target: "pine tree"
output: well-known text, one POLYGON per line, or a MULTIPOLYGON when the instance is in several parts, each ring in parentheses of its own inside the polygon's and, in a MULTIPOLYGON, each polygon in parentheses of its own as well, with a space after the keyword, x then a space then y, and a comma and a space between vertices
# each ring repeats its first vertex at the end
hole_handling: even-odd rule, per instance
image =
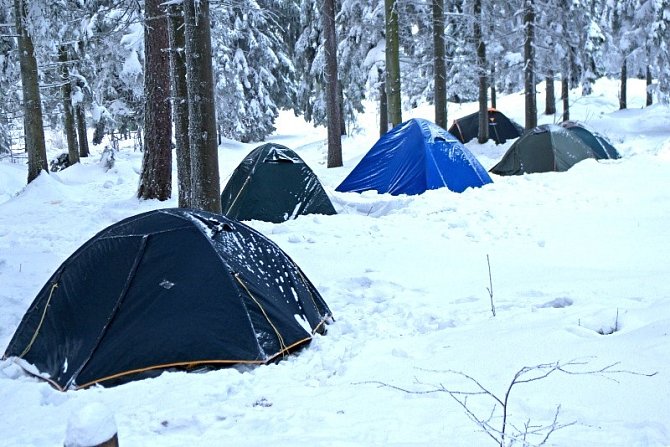
POLYGON ((25 145, 28 156, 28 184, 36 179, 42 171, 48 171, 40 92, 38 67, 32 38, 29 28, 28 12, 25 0, 14 0, 14 9, 21 73, 21 79, 23 95, 24 127, 25 145))
POLYGON ((386 87, 388 102, 388 117, 392 127, 394 127, 402 122, 401 82, 400 75, 399 26, 397 4, 398 0, 385 0, 386 40, 386 87))
POLYGON ((336 13, 335 0, 323 0, 321 15, 324 34, 326 96, 327 112, 328 146, 327 167, 339 167, 343 166, 342 155, 341 132, 341 123, 342 119, 340 110, 339 93, 338 67, 337 62, 337 46, 335 26, 335 17, 336 13))
POLYGON ((143 199, 157 199, 163 201, 171 198, 172 172, 172 126, 170 100, 170 78, 165 74, 170 72, 168 22, 166 13, 161 6, 162 0, 145 0, 144 27, 145 63, 144 90, 145 106, 144 110, 145 132, 145 139, 142 166, 137 196, 143 199))
POLYGON ((221 213, 220 184, 214 94, 214 87, 212 67, 209 0, 185 0, 183 4, 185 24, 185 48, 189 105, 189 142, 191 157, 191 173, 192 177, 191 190, 192 205, 194 208, 217 213, 221 213))
POLYGON ((434 55, 434 95, 435 123, 445 129, 448 127, 447 118, 447 93, 446 70, 446 58, 445 54, 446 48, 445 37, 444 33, 445 29, 444 4, 444 0, 432 0, 433 37, 434 55))
POLYGON ((181 4, 172 4, 168 6, 170 50, 170 73, 173 110, 173 119, 175 131, 175 138, 178 185, 178 206, 184 208, 191 208, 191 183, 192 179, 191 170, 191 157, 188 130, 189 126, 187 72, 185 58, 185 38, 183 8, 181 4))

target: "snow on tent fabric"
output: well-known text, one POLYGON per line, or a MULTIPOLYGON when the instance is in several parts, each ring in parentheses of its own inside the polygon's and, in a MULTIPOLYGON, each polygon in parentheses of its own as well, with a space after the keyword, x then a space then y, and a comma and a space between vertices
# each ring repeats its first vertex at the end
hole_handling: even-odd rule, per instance
POLYGON ((105 229, 84 244, 61 265, 40 291, 21 321, 5 353, 4 358, 13 358, 26 370, 45 379, 60 390, 82 388, 95 384, 114 385, 160 373, 165 369, 203 367, 240 363, 264 364, 279 358, 311 341, 314 332, 322 332, 332 314, 319 293, 294 262, 274 243, 246 225, 217 214, 185 209, 163 209, 149 212, 125 219, 105 229))
MULTIPOLYGON (((509 139, 514 139, 520 137, 524 131, 523 127, 511 120, 501 112, 492 108, 488 110, 489 135, 489 139, 494 140, 496 144, 503 144, 509 139)), ((479 112, 477 112, 455 120, 449 130, 460 142, 466 143, 473 139, 478 137, 479 127, 479 112)))
POLYGON ((478 187, 491 182, 491 178, 473 154, 450 133, 433 123, 424 119, 411 119, 395 127, 380 138, 335 190, 340 192, 376 190, 380 193, 401 194, 421 194, 427 190, 445 187, 455 192, 461 192, 470 187, 478 187))
POLYGON ((496 175, 518 175, 526 173, 532 173, 558 171, 559 172, 566 171, 578 162, 588 158, 596 159, 597 157, 593 150, 574 134, 561 126, 549 124, 539 126, 528 131, 512 144, 499 162, 489 170, 496 175))
POLYGON ((570 131, 592 149, 598 159, 617 159, 622 158, 617 150, 605 137, 590 129, 582 123, 574 121, 563 121, 560 125, 570 131))
POLYGON ((260 220, 277 223, 296 218, 300 215, 315 214, 333 215, 337 213, 318 179, 312 170, 293 150, 279 144, 269 143, 256 148, 248 154, 236 168, 221 194, 221 198, 223 214, 236 220, 260 220))

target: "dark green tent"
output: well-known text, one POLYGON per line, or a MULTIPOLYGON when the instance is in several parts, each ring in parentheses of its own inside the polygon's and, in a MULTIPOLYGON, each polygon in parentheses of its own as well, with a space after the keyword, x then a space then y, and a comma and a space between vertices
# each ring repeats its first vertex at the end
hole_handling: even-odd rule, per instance
POLYGON ((560 125, 567 129, 579 138, 593 150, 598 159, 619 159, 621 156, 613 145, 604 137, 596 132, 589 129, 583 124, 575 121, 565 121, 560 125))
MULTIPOLYGON (((514 139, 520 137, 524 131, 523 127, 511 120, 501 112, 492 108, 488 110, 489 134, 489 139, 494 140, 498 144, 504 143, 509 139, 514 139)), ((479 112, 477 112, 455 120, 448 131, 463 143, 465 143, 477 137, 479 130, 479 112)))
POLYGON ((217 214, 187 209, 162 209, 127 218, 105 229, 86 242, 61 265, 43 287, 24 316, 3 357, 14 359, 20 366, 62 390, 84 388, 94 384, 114 385, 154 375, 171 368, 187 369, 244 363, 263 364, 277 360, 310 342, 314 333, 324 331, 324 324, 331 320, 331 312, 320 294, 295 263, 273 242, 246 225, 217 214))
POLYGON ((256 148, 248 154, 236 168, 221 194, 222 212, 228 217, 239 220, 260 220, 278 223, 295 218, 299 215, 314 214, 332 215, 337 213, 317 177, 305 162, 292 150, 282 145, 269 143, 256 148))
POLYGON ((589 158, 597 159, 597 157, 593 150, 572 133, 565 128, 557 125, 541 125, 524 133, 505 153, 500 162, 490 169, 491 173, 502 175, 516 175, 528 173, 559 171, 566 171, 579 161, 589 158))

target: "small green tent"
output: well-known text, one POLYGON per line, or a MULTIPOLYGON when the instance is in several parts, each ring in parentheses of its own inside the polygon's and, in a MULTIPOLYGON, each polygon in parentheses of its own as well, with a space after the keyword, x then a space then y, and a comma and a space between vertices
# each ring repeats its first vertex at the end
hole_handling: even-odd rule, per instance
POLYGON ((589 158, 597 159, 598 158, 592 149, 572 133, 565 128, 557 125, 541 125, 524 133, 508 150, 502 158, 500 162, 490 169, 491 173, 502 175, 517 175, 528 173, 559 171, 566 171, 579 161, 589 158))
POLYGON ((303 160, 292 150, 282 145, 269 143, 256 148, 248 154, 236 168, 221 194, 222 213, 228 217, 238 220, 260 220, 277 223, 296 218, 298 215, 315 214, 333 215, 337 213, 315 174, 303 160))

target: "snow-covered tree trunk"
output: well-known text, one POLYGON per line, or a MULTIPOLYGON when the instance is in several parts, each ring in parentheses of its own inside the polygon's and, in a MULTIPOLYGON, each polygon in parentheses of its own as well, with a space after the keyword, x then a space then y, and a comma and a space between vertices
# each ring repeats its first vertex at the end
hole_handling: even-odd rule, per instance
POLYGON ((524 39, 524 80, 525 102, 525 129, 531 129, 537 126, 537 112, 535 84, 535 7, 534 0, 525 0, 524 11, 525 41, 524 39))
POLYGON ((80 162, 77 142, 77 138, 74 114, 74 109, 72 103, 72 86, 68 67, 69 59, 67 46, 61 45, 58 50, 62 86, 61 90, 63 105, 63 124, 66 137, 68 152, 68 160, 70 165, 80 162))
POLYGON ((473 39, 476 46, 478 81, 479 88, 478 99, 479 104, 478 127, 478 142, 481 144, 485 143, 489 138, 488 113, 488 96, 486 50, 485 42, 482 33, 482 0, 474 0, 473 11, 474 9, 473 39))
POLYGON ((399 28, 397 4, 397 0, 385 0, 386 57, 386 86, 388 105, 388 116, 391 126, 394 127, 402 122, 401 82, 399 48, 399 28))
POLYGON ((172 172, 172 128, 170 98, 170 78, 168 23, 166 14, 161 5, 163 0, 146 0, 144 16, 144 49, 145 55, 144 88, 145 103, 144 112, 145 131, 144 136, 145 140, 141 173, 137 195, 140 199, 156 199, 163 201, 171 198, 172 172))
POLYGON ((32 38, 25 23, 27 15, 27 4, 22 0, 14 0, 15 21, 20 63, 23 100, 25 148, 28 154, 28 183, 32 182, 43 170, 48 172, 45 138, 44 134, 38 68, 32 38))
POLYGON ((335 23, 335 0, 322 0, 321 18, 324 35, 325 67, 324 79, 326 86, 326 103, 328 139, 328 145, 327 168, 343 166, 342 158, 341 127, 342 120, 339 96, 337 57, 337 49, 335 23))
POLYGON ((627 109, 627 77, 628 79, 627 70, 627 61, 625 57, 622 62, 620 77, 620 87, 619 106, 620 110, 627 109))
POLYGON ((554 75, 553 70, 549 70, 545 79, 545 84, 546 88, 545 95, 545 115, 552 115, 556 113, 555 95, 554 80, 554 75))
POLYGON ((496 80, 496 76, 495 63, 491 64, 490 81, 490 93, 491 107, 496 110, 497 107, 497 99, 496 80))
POLYGON ((564 73, 561 80, 561 96, 563 112, 563 116, 562 117, 563 121, 567 121, 570 119, 569 104, 569 87, 570 81, 567 73, 564 73))
POLYGON ((82 102, 78 102, 74 107, 76 124, 77 128, 77 138, 79 146, 79 154, 80 158, 88 157, 90 153, 88 142, 87 127, 86 116, 84 107, 82 102))
POLYGON ((651 69, 649 65, 647 65, 646 68, 646 106, 651 106, 653 103, 653 96, 651 91, 652 81, 652 76, 651 69))
POLYGON ((378 73, 379 77, 379 132, 380 136, 381 136, 388 132, 389 128, 388 109, 388 100, 386 92, 385 73, 380 69, 378 73))
POLYGON ((185 24, 185 47, 189 109, 189 139, 191 155, 191 196, 193 208, 219 213, 221 212, 220 185, 213 77, 212 64, 212 52, 210 28, 209 0, 185 0, 183 5, 185 24))
POLYGON ((434 47, 434 95, 435 123, 439 126, 445 129, 448 127, 447 116, 447 98, 446 75, 446 55, 445 28, 444 5, 444 0, 432 0, 433 41, 434 47))
POLYGON ((172 85, 173 111, 173 117, 175 133, 175 138, 178 186, 178 206, 184 208, 191 208, 191 162, 188 130, 189 126, 188 105, 188 95, 186 75, 184 23, 183 10, 182 6, 174 4, 168 7, 170 48, 170 77, 172 85))

